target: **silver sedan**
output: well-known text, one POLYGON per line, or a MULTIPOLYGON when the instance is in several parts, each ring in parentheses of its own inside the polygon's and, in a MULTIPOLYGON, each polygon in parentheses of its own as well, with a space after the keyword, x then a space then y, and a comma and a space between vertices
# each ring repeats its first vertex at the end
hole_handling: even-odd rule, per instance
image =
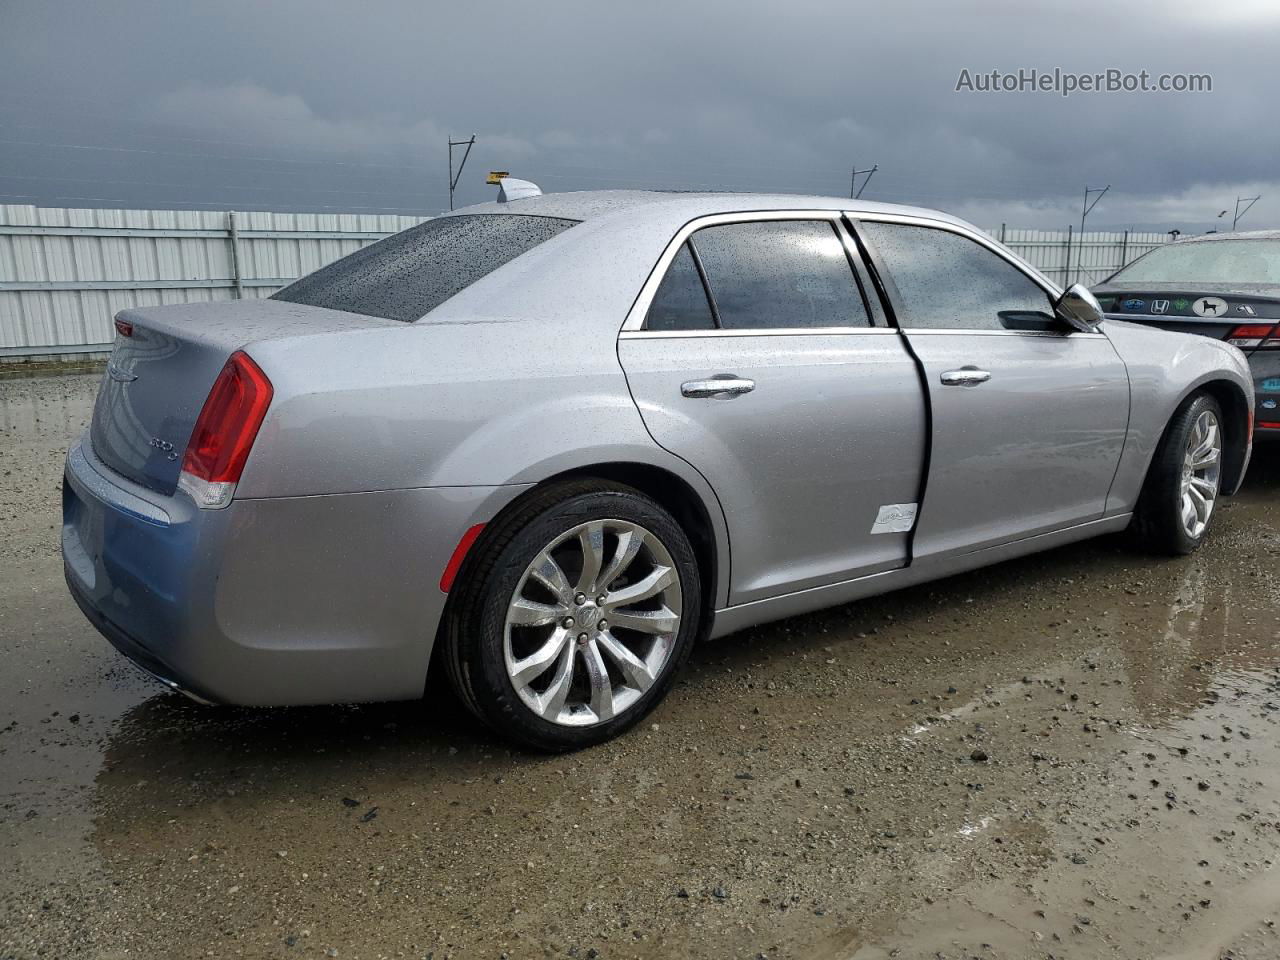
POLYGON ((1189 553, 1206 538, 1218 499, 1238 488, 1250 455, 1253 388, 1245 358, 1230 344, 1107 320, 1083 288, 1064 291, 967 223, 927 210, 819 197, 609 192, 506 198, 428 221, 327 266, 266 299, 124 310, 89 432, 68 452, 62 542, 68 586, 86 615, 117 648, 170 686, 207 702, 269 705, 422 698, 428 670, 444 670, 471 711, 502 734, 542 750, 569 750, 619 734, 658 704, 696 639, 877 594, 1092 536, 1127 530, 1158 553, 1189 553))

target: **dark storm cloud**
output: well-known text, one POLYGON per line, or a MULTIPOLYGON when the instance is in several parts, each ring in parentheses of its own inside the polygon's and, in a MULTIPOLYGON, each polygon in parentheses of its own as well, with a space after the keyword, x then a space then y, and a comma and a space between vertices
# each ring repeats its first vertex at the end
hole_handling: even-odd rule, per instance
MULTIPOLYGON (((459 189, 459 203, 491 198, 483 172, 503 168, 555 190, 627 186, 847 192, 849 164, 881 165, 865 196, 948 208, 987 225, 1058 226, 1075 217, 1083 186, 1113 185, 1090 224, 1167 224, 1201 229, 1240 192, 1280 193, 1280 129, 1273 104, 1280 9, 1267 2, 1082 4, 1039 9, 1026 1, 953 4, 709 3, 152 3, 118 0, 110 4, 0 3, 0 202, 433 212, 447 204, 444 141, 449 134, 480 136, 459 189), (1212 94, 986 94, 954 92, 958 74, 1023 68, 1211 73, 1212 94)), ((1250 215, 1254 226, 1268 221, 1266 200, 1250 215)))

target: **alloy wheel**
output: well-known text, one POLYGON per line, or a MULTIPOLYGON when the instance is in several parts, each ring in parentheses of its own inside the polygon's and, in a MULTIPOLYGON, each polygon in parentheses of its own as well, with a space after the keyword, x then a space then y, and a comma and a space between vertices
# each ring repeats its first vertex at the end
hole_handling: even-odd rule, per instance
POLYGON ((606 722, 631 708, 657 680, 674 649, 681 622, 681 593, 678 573, 670 552, 652 532, 629 520, 603 519, 578 524, 545 546, 527 567, 509 602, 504 627, 504 657, 508 675, 521 702, 543 719, 563 726, 586 726, 606 722))
POLYGON ((1184 461, 1181 482, 1181 500, 1180 517, 1185 533, 1195 541, 1203 536, 1214 508, 1219 490, 1222 451, 1221 432, 1217 416, 1210 410, 1204 410, 1196 419, 1190 430, 1184 461))

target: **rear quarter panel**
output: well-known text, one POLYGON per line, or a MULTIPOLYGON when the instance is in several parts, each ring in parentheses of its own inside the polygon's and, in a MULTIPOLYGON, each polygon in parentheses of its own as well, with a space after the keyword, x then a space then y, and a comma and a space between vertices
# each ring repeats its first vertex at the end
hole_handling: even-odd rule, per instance
MULTIPOLYGON (((1102 327, 1125 363, 1130 381, 1130 417, 1125 446, 1107 502, 1107 515, 1133 511, 1154 453, 1168 423, 1184 399, 1200 387, 1215 381, 1224 381, 1238 390, 1248 409, 1253 409, 1253 388, 1245 355, 1231 345, 1202 337, 1167 332, 1136 324, 1107 320, 1102 327)), ((1243 475, 1243 465, 1225 486, 1226 492, 1234 492, 1243 475)))
POLYGON ((405 489, 526 484, 603 463, 639 463, 662 468, 681 478, 698 494, 714 528, 720 556, 729 557, 722 509, 706 480, 689 464, 659 447, 651 438, 632 399, 617 354, 617 333, 662 244, 655 239, 615 230, 599 237, 593 222, 579 225, 482 279, 417 323, 275 340, 250 346, 248 351, 272 380, 275 396, 237 490, 237 499, 296 497, 405 489), (565 249, 564 239, 580 231, 577 249, 565 249))

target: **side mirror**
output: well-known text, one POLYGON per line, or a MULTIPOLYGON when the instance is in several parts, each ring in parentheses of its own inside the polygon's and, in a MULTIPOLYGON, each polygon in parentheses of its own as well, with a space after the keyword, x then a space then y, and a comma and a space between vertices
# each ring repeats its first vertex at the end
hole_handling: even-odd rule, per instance
POLYGON ((1105 319, 1101 305, 1089 290, 1081 284, 1077 283, 1070 286, 1054 304, 1055 312, 1075 329, 1081 332, 1096 332, 1098 326, 1105 319))

